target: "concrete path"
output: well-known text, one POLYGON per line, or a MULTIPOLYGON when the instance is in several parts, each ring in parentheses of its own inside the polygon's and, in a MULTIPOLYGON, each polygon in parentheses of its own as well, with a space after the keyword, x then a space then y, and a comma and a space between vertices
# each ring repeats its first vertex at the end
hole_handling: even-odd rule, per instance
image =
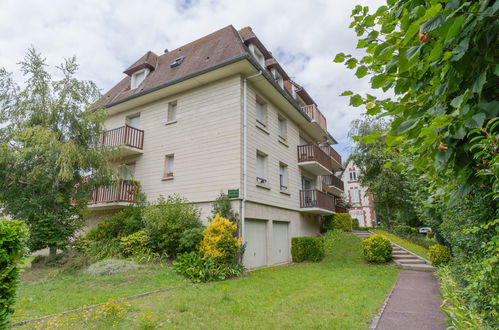
POLYGON ((440 295, 438 282, 431 272, 425 272, 409 270, 401 270, 398 280, 378 321, 374 328, 381 330, 403 330, 446 329, 447 327, 444 322, 445 318, 444 314, 440 311, 439 307, 442 302, 438 296, 440 295))

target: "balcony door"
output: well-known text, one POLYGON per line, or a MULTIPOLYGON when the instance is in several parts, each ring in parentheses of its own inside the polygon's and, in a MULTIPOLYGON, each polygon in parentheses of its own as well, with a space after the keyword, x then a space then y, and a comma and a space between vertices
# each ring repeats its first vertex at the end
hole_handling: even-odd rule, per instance
POLYGON ((139 129, 140 127, 140 114, 136 114, 138 115, 134 115, 127 118, 127 124, 132 127, 139 129))
POLYGON ((122 170, 122 179, 125 181, 130 180, 134 180, 135 174, 135 163, 128 163, 122 170))
POLYGON ((314 193, 312 189, 314 188, 312 179, 309 178, 305 176, 302 176, 302 190, 304 207, 313 207, 315 206, 314 193))

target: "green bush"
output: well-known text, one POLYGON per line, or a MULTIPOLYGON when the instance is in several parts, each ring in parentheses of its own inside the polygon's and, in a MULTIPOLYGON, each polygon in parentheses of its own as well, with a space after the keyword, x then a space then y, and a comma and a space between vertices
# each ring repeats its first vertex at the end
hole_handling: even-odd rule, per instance
POLYGON ((68 272, 74 272, 79 270, 89 265, 90 262, 87 256, 73 249, 68 249, 54 256, 43 255, 39 255, 34 258, 31 263, 31 268, 36 268, 47 267, 58 268, 59 271, 68 272))
POLYGON ((155 203, 150 205, 145 208, 144 215, 145 230, 150 239, 153 251, 171 256, 174 256, 182 250, 180 246, 180 239, 185 230, 189 229, 203 227, 199 219, 200 213, 199 209, 188 203, 188 201, 177 195, 172 195, 165 199, 161 196, 155 203))
POLYGON ((397 225, 399 226, 394 226, 393 230, 395 234, 397 234, 405 237, 417 233, 417 229, 410 226, 404 225, 397 225))
POLYGON ((4 219, 0 219, 0 329, 8 328, 10 321, 10 317, 15 310, 11 307, 15 304, 16 290, 19 281, 19 266, 23 259, 26 248, 27 231, 23 222, 4 219))
POLYGON ((150 248, 150 242, 149 238, 145 232, 142 230, 135 233, 121 238, 119 245, 120 252, 124 257, 141 256, 139 255, 149 254, 152 252, 150 248))
POLYGON ((173 262, 174 270, 178 273, 184 276, 194 282, 204 282, 222 280, 239 276, 243 273, 244 269, 242 265, 235 263, 231 265, 223 265, 217 264, 212 260, 208 258, 202 258, 200 253, 196 252, 186 253, 178 254, 176 260, 173 262))
POLYGON ((436 244, 429 247, 429 258, 433 265, 437 266, 446 264, 450 261, 451 257, 450 251, 448 247, 442 245, 436 244))
POLYGON ((292 260, 295 262, 300 262, 307 261, 318 262, 325 258, 325 248, 324 239, 321 237, 296 237, 292 239, 291 244, 291 248, 292 260))
POLYGON ((97 226, 89 230, 86 236, 89 239, 95 241, 105 239, 112 239, 127 236, 144 229, 144 224, 142 216, 144 207, 141 205, 138 206, 132 205, 125 208, 111 216, 99 222, 97 226))
POLYGON ((392 245, 388 239, 381 235, 371 235, 363 240, 362 244, 363 246, 363 252, 364 256, 368 262, 379 263, 389 262, 392 258, 392 245))
POLYGON ((203 238, 204 227, 197 227, 193 228, 190 228, 183 231, 179 241, 179 247, 182 252, 191 252, 197 250, 203 238))
POLYGON ((358 227, 357 230, 364 231, 368 231, 372 230, 372 227, 358 227))
POLYGON ((335 214, 326 216, 324 226, 326 230, 337 229, 341 229, 345 231, 351 232, 353 228, 352 227, 352 220, 353 222, 351 215, 348 213, 337 213, 335 214))
POLYGON ((86 269, 85 273, 96 276, 116 274, 117 273, 121 273, 137 269, 140 266, 133 262, 125 260, 111 259, 105 259, 91 265, 86 269))
POLYGON ((433 239, 435 235, 435 233, 433 232, 427 232, 426 235, 427 239, 433 239))
POLYGON ((352 226, 353 230, 358 230, 360 227, 359 220, 356 218, 352 218, 352 226))

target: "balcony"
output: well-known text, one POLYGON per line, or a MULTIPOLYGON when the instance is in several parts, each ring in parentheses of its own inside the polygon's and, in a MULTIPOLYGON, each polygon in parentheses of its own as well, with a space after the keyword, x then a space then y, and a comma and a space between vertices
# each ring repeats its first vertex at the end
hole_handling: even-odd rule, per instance
POLYGON ((322 129, 322 130, 327 132, 327 121, 325 117, 319 110, 315 104, 311 104, 311 105, 302 106, 301 108, 304 113, 311 119, 312 124, 318 128, 322 129))
POLYGON ((110 209, 114 208, 118 208, 126 206, 134 202, 136 196, 139 190, 139 185, 137 181, 129 180, 119 180, 116 185, 108 186, 103 186, 96 189, 92 194, 89 201, 89 208, 110 209))
POLYGON ((135 155, 143 153, 144 131, 128 125, 120 127, 107 131, 102 139, 101 144, 106 147, 117 147, 122 151, 121 156, 128 156, 135 155))
POLYGON ((298 165, 309 172, 317 176, 322 175, 328 175, 332 174, 331 167, 332 169, 332 161, 330 157, 318 146, 313 144, 307 145, 300 145, 297 147, 298 153, 298 165))
POLYGON ((332 193, 336 195, 340 195, 343 193, 344 189, 344 184, 342 180, 335 175, 334 174, 332 175, 322 176, 322 185, 329 189, 332 193))
POLYGON ((300 190, 300 205, 301 211, 309 213, 318 214, 331 214, 335 213, 335 198, 321 191, 314 189, 310 190, 300 190))
POLYGON ((332 166, 333 171, 337 171, 341 170, 342 166, 342 163, 341 156, 333 147, 329 146, 324 146, 320 148, 331 157, 332 161, 332 166))

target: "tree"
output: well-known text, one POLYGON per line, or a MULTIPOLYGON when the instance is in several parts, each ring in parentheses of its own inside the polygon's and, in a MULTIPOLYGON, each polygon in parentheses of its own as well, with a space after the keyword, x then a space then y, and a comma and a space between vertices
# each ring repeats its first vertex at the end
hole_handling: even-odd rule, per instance
POLYGON ((90 193, 96 186, 108 183, 113 173, 108 163, 105 152, 98 149, 99 140, 103 133, 104 112, 100 110, 91 111, 90 107, 100 94, 94 83, 74 78, 78 68, 75 57, 66 60, 57 68, 62 76, 60 80, 52 80, 43 57, 31 47, 20 64, 20 69, 26 80, 22 87, 15 83, 11 75, 4 68, 0 70, 0 201, 5 213, 16 219, 25 221, 30 232, 29 245, 31 251, 49 247, 51 256, 56 253, 56 249, 65 247, 70 239, 83 224, 81 212, 86 206, 90 193))
POLYGON ((408 175, 405 171, 405 166, 399 164, 396 166, 385 166, 393 162, 400 163, 404 156, 399 153, 390 151, 385 142, 385 135, 389 127, 389 123, 383 120, 366 117, 361 120, 352 121, 352 128, 349 135, 358 141, 355 145, 352 151, 351 157, 355 164, 360 167, 361 171, 359 181, 363 186, 368 187, 369 191, 374 197, 375 210, 384 225, 390 226, 397 222, 413 226, 420 224, 417 218, 414 207, 411 203, 411 183, 408 175), (365 140, 368 136, 370 140, 365 140), (371 143, 364 143, 367 141, 371 143))
POLYGON ((239 214, 233 210, 228 195, 221 192, 215 201, 212 202, 212 210, 211 212, 214 219, 217 215, 223 218, 229 219, 231 221, 238 224, 239 214))

